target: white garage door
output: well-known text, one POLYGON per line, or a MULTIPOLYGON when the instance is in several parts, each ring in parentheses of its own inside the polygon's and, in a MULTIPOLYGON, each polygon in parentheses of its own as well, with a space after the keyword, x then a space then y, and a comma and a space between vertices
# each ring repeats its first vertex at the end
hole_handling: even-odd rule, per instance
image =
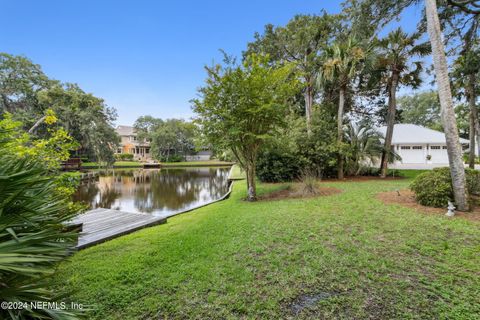
POLYGON ((432 145, 431 144, 429 153, 432 157, 431 158, 431 162, 437 164, 448 164, 448 156, 447 152, 446 145, 432 145))
POLYGON ((420 146, 410 145, 412 146, 401 145, 400 148, 400 155, 402 159, 402 163, 409 164, 416 164, 425 163, 426 161, 424 151, 424 146, 420 146))

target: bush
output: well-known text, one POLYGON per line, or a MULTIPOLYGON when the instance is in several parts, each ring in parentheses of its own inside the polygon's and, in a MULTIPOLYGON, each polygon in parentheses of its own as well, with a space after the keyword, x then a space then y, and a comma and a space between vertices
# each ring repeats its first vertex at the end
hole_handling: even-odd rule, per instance
MULTIPOLYGON (((430 171, 418 175, 413 182, 410 187, 415 194, 416 201, 422 205, 436 207, 446 207, 448 201, 454 201, 452 182, 449 167, 443 168, 436 168, 430 171)), ((480 171, 466 168, 467 189, 469 194, 477 195, 480 194, 480 171)))
POLYGON ((257 160, 256 170, 257 176, 262 182, 285 182, 294 180, 300 176, 300 171, 304 164, 298 157, 284 150, 275 149, 271 150, 265 150, 261 152, 257 160))
MULTIPOLYGON (((465 152, 463 155, 463 160, 465 164, 468 164, 469 162, 469 152, 465 152)), ((480 159, 477 155, 475 158, 475 164, 480 164, 480 159)))
POLYGON ((134 157, 134 155, 129 153, 123 153, 119 154, 115 154, 115 160, 120 161, 133 161, 134 157))
POLYGON ((480 171, 468 168, 466 168, 466 181, 469 194, 474 195, 480 195, 480 171))
POLYGON ((259 155, 256 168, 258 177, 261 181, 268 182, 282 182, 295 180, 300 177, 302 170, 312 170, 318 173, 322 177, 328 177, 336 175, 336 162, 338 149, 335 142, 336 129, 335 124, 331 122, 331 115, 317 109, 312 120, 312 129, 311 134, 307 133, 305 118, 301 116, 289 115, 287 121, 289 126, 279 131, 265 143, 259 155))

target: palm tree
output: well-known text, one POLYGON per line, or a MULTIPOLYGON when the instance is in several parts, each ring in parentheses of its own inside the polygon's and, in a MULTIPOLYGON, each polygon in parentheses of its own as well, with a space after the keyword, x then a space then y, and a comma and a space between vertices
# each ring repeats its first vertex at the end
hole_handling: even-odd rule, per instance
POLYGON ((381 177, 383 178, 387 176, 388 159, 387 154, 391 147, 395 119, 396 107, 396 93, 400 85, 410 86, 416 88, 421 84, 420 73, 422 70, 422 61, 409 62, 411 57, 417 56, 421 57, 430 53, 430 47, 426 44, 417 45, 416 41, 420 38, 421 34, 417 33, 409 35, 398 28, 379 41, 378 45, 379 49, 378 68, 385 76, 386 87, 388 94, 387 129, 385 139, 384 150, 382 154, 381 169, 381 177))
POLYGON ((442 41, 442 34, 435 0, 425 0, 427 27, 429 33, 437 85, 438 87, 441 109, 442 120, 446 138, 448 155, 455 201, 458 210, 463 211, 467 211, 469 207, 467 190, 466 186, 465 169, 463 164, 462 151, 459 141, 459 136, 453 106, 452 95, 450 86, 447 61, 446 61, 444 45, 442 41))
POLYGON ((347 171, 349 174, 356 175, 360 174, 362 168, 371 166, 381 155, 383 150, 382 143, 383 136, 369 124, 364 122, 359 124, 349 124, 344 137, 349 145, 349 151, 346 160, 347 171))
MULTIPOLYGON (((326 50, 326 60, 320 73, 319 82, 332 81, 338 88, 338 92, 339 96, 337 116, 337 143, 339 148, 341 148, 344 134, 343 129, 343 121, 345 105, 345 98, 353 80, 357 74, 365 57, 365 52, 359 44, 354 38, 349 38, 345 41, 335 43, 326 50)), ((338 163, 338 179, 343 179, 344 175, 344 157, 339 150, 337 159, 338 163)))

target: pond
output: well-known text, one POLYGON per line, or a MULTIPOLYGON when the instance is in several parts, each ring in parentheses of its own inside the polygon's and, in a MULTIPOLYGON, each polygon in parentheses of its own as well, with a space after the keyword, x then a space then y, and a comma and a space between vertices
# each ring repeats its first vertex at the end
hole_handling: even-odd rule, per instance
POLYGON ((74 200, 87 203, 91 209, 100 208, 106 208, 130 212, 150 213, 156 215, 172 214, 200 206, 211 201, 221 198, 228 190, 228 175, 230 168, 226 167, 196 167, 190 168, 144 169, 115 169, 100 173, 99 181, 86 183, 81 185, 74 196, 74 200))

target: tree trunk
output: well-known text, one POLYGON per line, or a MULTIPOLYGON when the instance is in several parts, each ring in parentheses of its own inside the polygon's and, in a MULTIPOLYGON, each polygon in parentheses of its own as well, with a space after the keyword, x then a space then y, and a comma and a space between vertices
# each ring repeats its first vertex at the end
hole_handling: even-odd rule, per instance
POLYGON ((35 124, 28 130, 28 133, 31 134, 35 132, 35 131, 41 123, 45 120, 47 116, 43 116, 38 120, 37 120, 35 124))
POLYGON ((257 199, 256 193, 255 172, 255 165, 256 164, 248 162, 250 163, 247 163, 246 173, 247 177, 247 185, 248 191, 247 200, 250 201, 256 201, 257 199))
POLYGON ((475 168, 475 141, 476 135, 477 115, 476 103, 475 84, 476 78, 474 74, 470 74, 468 81, 468 98, 470 115, 469 132, 470 147, 469 150, 469 167, 473 169, 475 168))
MULTIPOLYGON (((337 144, 340 149, 341 145, 341 144, 343 140, 343 116, 344 112, 345 94, 346 90, 343 86, 342 88, 340 88, 339 96, 339 100, 337 120, 337 144)), ((342 152, 339 150, 337 158, 338 164, 338 179, 343 179, 344 177, 344 161, 342 152)))
POLYGON ((308 135, 312 134, 311 133, 311 127, 313 104, 313 85, 312 85, 310 77, 306 77, 305 79, 306 83, 306 87, 304 95, 305 103, 306 122, 308 135))
MULTIPOLYGON (((446 61, 444 45, 442 41, 442 34, 437 11, 436 0, 425 0, 428 33, 429 33, 435 72, 441 108, 441 116, 445 132, 450 169, 451 173, 454 196, 457 209, 461 211, 467 211, 469 207, 464 165, 463 163, 461 146, 459 142, 459 136, 455 116, 449 79, 447 61, 446 61)), ((445 199, 445 205, 447 205, 447 199, 445 199)))
POLYGON ((396 93, 399 75, 397 73, 393 73, 389 89, 388 111, 387 114, 387 127, 385 139, 384 148, 382 155, 381 174, 381 178, 385 178, 387 176, 388 168, 389 153, 391 149, 392 140, 394 128, 395 121, 396 105, 396 93))

